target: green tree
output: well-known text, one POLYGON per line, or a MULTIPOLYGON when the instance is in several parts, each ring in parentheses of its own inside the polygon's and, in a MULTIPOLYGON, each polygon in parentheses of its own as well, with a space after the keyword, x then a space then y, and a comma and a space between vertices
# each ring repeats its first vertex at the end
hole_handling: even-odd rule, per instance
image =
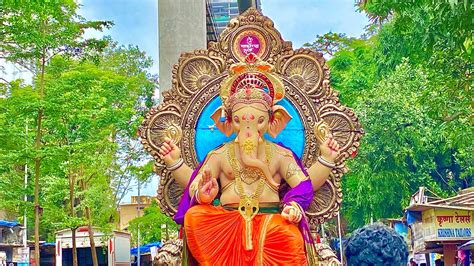
POLYGON ((312 43, 306 43, 302 46, 307 47, 317 51, 321 52, 325 55, 329 56, 333 56, 337 52, 342 49, 347 48, 350 43, 356 39, 354 38, 348 38, 345 34, 329 32, 325 34, 316 36, 316 40, 312 43))
POLYGON ((88 62, 79 62, 58 58, 48 66, 48 78, 51 94, 49 94, 51 130, 47 130, 57 133, 51 136, 52 142, 57 144, 57 154, 64 158, 69 179, 74 178, 70 183, 70 203, 79 200, 79 204, 76 208, 83 213, 83 217, 89 228, 92 248, 94 246, 92 226, 96 225, 103 227, 114 220, 116 210, 113 195, 113 188, 109 185, 113 178, 109 171, 119 147, 116 135, 125 138, 135 137, 136 130, 138 117, 142 116, 141 110, 135 106, 147 103, 154 87, 152 83, 138 66, 140 63, 137 57, 129 58, 130 63, 123 66, 135 64, 128 72, 118 71, 108 59, 111 55, 135 52, 136 48, 125 49, 121 47, 117 49, 108 48, 99 59, 99 65, 88 62), (73 196, 75 184, 77 188, 77 197, 73 196))
POLYGON ((101 29, 111 24, 104 22, 89 22, 75 14, 78 6, 74 1, 63 0, 65 1, 33 1, 26 4, 19 1, 2 1, 2 14, 0 22, 0 48, 3 58, 20 65, 33 73, 35 77, 34 87, 37 94, 35 113, 35 132, 34 151, 31 158, 34 162, 34 178, 35 182, 34 189, 35 229, 35 261, 39 265, 39 233, 41 206, 39 201, 40 189, 40 182, 42 167, 42 160, 46 154, 43 148, 43 121, 46 115, 44 111, 45 89, 45 69, 51 57, 58 53, 64 52, 64 48, 71 47, 90 46, 95 45, 99 46, 102 44, 92 41, 78 42, 87 28, 101 29))
POLYGON ((131 232, 131 236, 132 244, 135 245, 137 244, 137 231, 139 225, 140 229, 140 242, 143 244, 160 241, 162 240, 162 232, 161 225, 166 224, 167 229, 169 235, 163 237, 168 237, 178 232, 178 225, 169 217, 162 213, 160 209, 154 200, 151 205, 145 208, 143 216, 134 219, 129 222, 128 232, 131 232))
POLYGON ((346 39, 344 35, 331 33, 319 37, 310 47, 321 50, 321 44, 330 43, 335 51, 329 61, 332 86, 341 92, 341 102, 355 109, 366 132, 357 158, 348 163, 352 171, 344 178, 344 194, 343 213, 352 228, 358 227, 372 219, 401 216, 410 194, 420 186, 425 186, 443 196, 451 196, 461 189, 473 186, 473 144, 472 97, 472 37, 468 29, 471 22, 471 10, 462 4, 457 4, 453 1, 384 1, 356 1, 360 10, 368 15, 372 24, 367 27, 368 33, 359 39, 346 39))
MULTIPOLYGON (((132 58, 121 66, 129 66, 129 72, 121 71, 112 62, 107 58, 126 53, 139 53, 143 59, 148 58, 134 47, 117 47, 113 44, 93 61, 87 60, 78 60, 70 57, 58 55, 52 58, 45 70, 45 85, 48 89, 45 94, 44 111, 49 115, 44 119, 43 130, 43 149, 46 155, 42 159, 42 190, 39 195, 44 215, 42 220, 40 233, 49 240, 54 239, 54 232, 60 229, 69 228, 74 229, 81 225, 96 226, 110 230, 116 219, 115 187, 110 185, 116 177, 111 169, 120 163, 117 159, 121 151, 121 143, 137 138, 136 131, 144 111, 151 102, 150 98, 155 88, 154 80, 146 71, 147 65, 143 65, 138 57, 132 58)), ((0 206, 14 212, 14 206, 21 206, 24 192, 22 188, 23 168, 15 167, 14 159, 21 163, 25 152, 18 154, 18 150, 25 149, 19 141, 24 141, 25 137, 24 119, 17 119, 29 116, 29 111, 35 109, 30 105, 37 96, 31 86, 12 86, 8 97, 0 99, 0 106, 2 110, 0 134, 8 140, 1 147, 3 152, 0 157, 2 176, 0 184, 0 197, 8 199, 8 203, 0 200, 0 206), (17 184, 13 190, 11 184, 17 184)), ((134 163, 128 166, 130 172, 144 180, 151 175, 151 164, 141 165, 134 163)))
POLYGON ((433 156, 437 151, 433 139, 436 132, 435 122, 429 116, 429 106, 425 105, 422 96, 428 90, 426 75, 418 69, 414 69, 405 61, 397 67, 394 73, 383 79, 371 89, 365 92, 366 97, 360 100, 355 108, 366 131, 358 157, 351 164, 352 171, 344 181, 345 195, 344 211, 350 217, 349 221, 355 228, 372 218, 377 219, 401 214, 402 207, 407 205, 411 194, 419 185, 423 184, 444 195, 441 188, 430 175, 434 165, 433 156))

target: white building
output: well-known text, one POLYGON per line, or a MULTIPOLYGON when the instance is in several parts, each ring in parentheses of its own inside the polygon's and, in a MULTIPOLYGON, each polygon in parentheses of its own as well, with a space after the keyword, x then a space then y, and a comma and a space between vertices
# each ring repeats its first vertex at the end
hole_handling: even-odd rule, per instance
MULTIPOLYGON (((116 266, 130 266, 130 234, 125 232, 113 231, 111 235, 103 234, 98 228, 94 228, 94 241, 96 246, 98 261, 99 265, 116 266)), ((70 229, 67 229, 56 232, 56 266, 72 265, 72 232, 70 229)), ((81 227, 76 230, 76 241, 78 265, 92 265, 92 260, 89 237, 88 228, 86 227, 81 227)))

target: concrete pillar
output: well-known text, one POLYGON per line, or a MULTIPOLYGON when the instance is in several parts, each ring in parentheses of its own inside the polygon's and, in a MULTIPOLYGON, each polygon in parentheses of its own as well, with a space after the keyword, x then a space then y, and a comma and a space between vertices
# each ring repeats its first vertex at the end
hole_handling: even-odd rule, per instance
POLYGON ((173 65, 176 64, 181 53, 198 49, 204 49, 207 47, 206 38, 206 11, 205 0, 158 0, 158 7, 159 41, 159 68, 160 90, 164 91, 171 88, 171 73, 173 65))
POLYGON ((443 251, 444 265, 447 266, 455 266, 456 264, 456 258, 457 249, 456 244, 443 244, 443 251))

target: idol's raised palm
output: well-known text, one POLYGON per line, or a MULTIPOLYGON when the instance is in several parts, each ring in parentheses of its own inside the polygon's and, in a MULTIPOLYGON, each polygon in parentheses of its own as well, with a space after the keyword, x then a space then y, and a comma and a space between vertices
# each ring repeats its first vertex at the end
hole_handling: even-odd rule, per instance
POLYGON ((180 149, 179 148, 171 139, 167 138, 165 138, 165 140, 161 146, 159 150, 160 155, 161 157, 164 161, 166 165, 170 165, 180 159, 181 153, 180 149))
POLYGON ((218 184, 215 178, 212 178, 210 169, 205 169, 202 174, 202 178, 199 180, 198 189, 198 201, 203 204, 208 204, 213 201, 217 194, 219 189, 218 184))

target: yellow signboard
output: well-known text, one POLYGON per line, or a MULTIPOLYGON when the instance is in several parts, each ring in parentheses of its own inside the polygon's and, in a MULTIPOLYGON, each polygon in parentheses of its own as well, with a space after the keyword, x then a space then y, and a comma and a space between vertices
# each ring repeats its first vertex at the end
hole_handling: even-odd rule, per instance
POLYGON ((437 208, 433 208, 422 212, 423 233, 425 241, 461 240, 468 240, 473 238, 474 226, 473 211, 437 208))

